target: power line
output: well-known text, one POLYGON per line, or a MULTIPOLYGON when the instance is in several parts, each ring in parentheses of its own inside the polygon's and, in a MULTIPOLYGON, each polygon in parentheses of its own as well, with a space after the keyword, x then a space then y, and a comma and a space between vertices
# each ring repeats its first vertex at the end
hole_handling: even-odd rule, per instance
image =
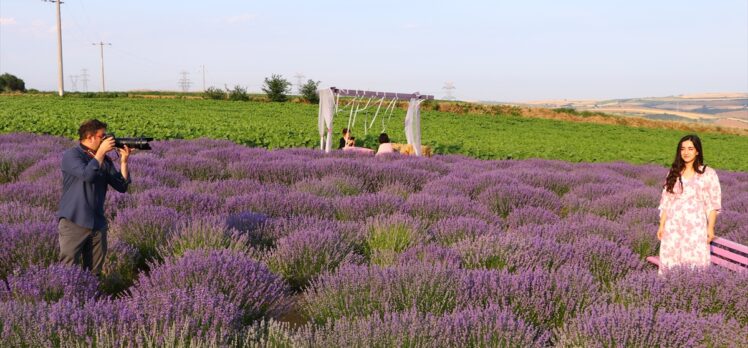
POLYGON ((77 91, 78 90, 77 86, 77 82, 79 77, 79 75, 69 75, 69 78, 71 82, 71 87, 73 91, 77 91))
POLYGON ((92 43, 92 45, 99 45, 100 47, 101 67, 101 84, 102 92, 106 92, 105 84, 105 80, 104 59, 104 52, 103 47, 106 45, 111 46, 111 43, 108 43, 101 42, 97 43, 92 43))
POLYGON ((443 87, 441 88, 445 91, 445 95, 444 99, 447 100, 453 100, 457 99, 453 96, 452 91, 456 89, 453 82, 445 82, 443 87))
POLYGON ((81 84, 81 88, 84 92, 88 92, 88 87, 89 75, 87 71, 87 69, 82 69, 78 79, 81 84))
POLYGON ((305 77, 302 73, 298 73, 298 72, 292 77, 295 77, 297 80, 297 86, 299 93, 301 93, 302 83, 303 85, 303 80, 305 77))
POLYGON ((190 79, 189 78, 189 72, 187 71, 181 71, 180 73, 181 77, 178 82, 178 84, 183 92, 188 92, 190 87, 192 83, 190 79))
POLYGON ((205 69, 205 65, 201 65, 202 73, 202 89, 204 93, 206 89, 205 69))

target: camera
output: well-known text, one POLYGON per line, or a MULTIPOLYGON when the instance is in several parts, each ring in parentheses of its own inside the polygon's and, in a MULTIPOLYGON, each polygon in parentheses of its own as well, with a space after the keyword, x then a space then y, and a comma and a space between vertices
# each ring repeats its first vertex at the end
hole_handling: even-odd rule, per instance
POLYGON ((145 150, 151 150, 149 142, 154 140, 154 138, 148 137, 119 138, 115 137, 114 133, 110 133, 103 138, 114 138, 115 142, 115 147, 119 148, 123 148, 126 146, 132 149, 145 150))

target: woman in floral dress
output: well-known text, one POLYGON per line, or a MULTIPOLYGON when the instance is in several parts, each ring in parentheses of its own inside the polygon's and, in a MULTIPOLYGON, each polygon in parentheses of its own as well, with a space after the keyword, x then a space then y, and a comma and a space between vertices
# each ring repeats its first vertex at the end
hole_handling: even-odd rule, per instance
POLYGON ((695 135, 687 135, 680 140, 676 151, 676 155, 664 185, 660 203, 660 225, 656 236, 661 241, 659 254, 660 266, 660 273, 674 266, 687 265, 692 267, 705 267, 710 265, 710 255, 709 244, 714 238, 714 228, 717 216, 721 208, 721 190, 718 177, 715 170, 703 164, 703 153, 700 139, 695 135))

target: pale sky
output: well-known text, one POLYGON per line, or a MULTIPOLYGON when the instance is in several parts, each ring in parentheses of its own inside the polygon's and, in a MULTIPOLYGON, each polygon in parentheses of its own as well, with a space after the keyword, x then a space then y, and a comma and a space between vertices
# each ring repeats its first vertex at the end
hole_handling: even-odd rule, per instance
MULTIPOLYGON (((100 90, 99 48, 92 42, 107 41, 113 45, 105 47, 106 90, 179 90, 180 71, 188 71, 194 92, 202 89, 201 66, 205 66, 207 86, 241 85, 259 92, 264 77, 279 73, 295 83, 296 72, 321 82, 323 86, 396 92, 418 92, 444 97, 444 82, 454 82, 454 96, 464 100, 516 101, 547 99, 595 99, 660 96, 707 92, 748 92, 748 0, 680 1, 439 1, 188 1, 121 1, 65 0, 62 7, 65 89, 72 90, 71 75, 80 75, 83 68, 89 71, 88 91, 100 90)), ((23 78, 30 89, 57 90, 57 46, 54 4, 37 0, 0 0, 0 73, 8 72, 23 78)))

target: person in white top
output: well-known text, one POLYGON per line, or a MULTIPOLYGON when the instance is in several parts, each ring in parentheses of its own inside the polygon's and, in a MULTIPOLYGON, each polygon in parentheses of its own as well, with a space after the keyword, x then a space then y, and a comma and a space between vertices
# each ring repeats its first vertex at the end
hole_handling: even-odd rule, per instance
POLYGON ((388 136, 386 133, 381 133, 379 136, 379 142, 380 144, 377 151, 376 155, 384 154, 389 153, 394 153, 394 151, 392 145, 388 136))

